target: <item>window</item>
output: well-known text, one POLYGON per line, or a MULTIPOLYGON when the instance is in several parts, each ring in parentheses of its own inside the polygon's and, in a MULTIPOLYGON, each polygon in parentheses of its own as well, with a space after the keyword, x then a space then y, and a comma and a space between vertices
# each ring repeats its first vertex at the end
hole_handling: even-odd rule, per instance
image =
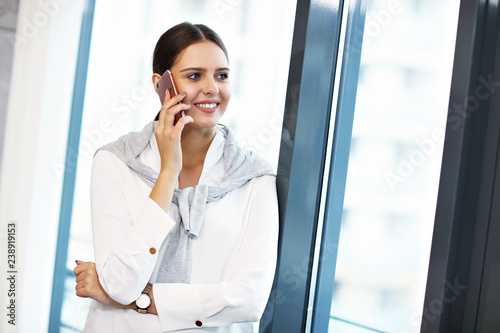
POLYGON ((367 2, 366 17, 348 170, 340 236, 329 332, 419 332, 425 291, 440 173, 454 52, 459 3, 451 0, 421 1, 378 0, 367 2))
MULTIPOLYGON (((294 40, 295 54, 304 48, 303 62, 291 69, 290 77, 300 72, 298 110, 288 109, 284 119, 296 113, 296 124, 287 131, 295 134, 288 150, 292 156, 282 155, 280 162, 283 209, 281 255, 271 304, 272 320, 266 332, 322 332, 331 331, 354 332, 394 332, 419 330, 427 276, 450 86, 459 4, 451 1, 430 2, 370 1, 353 1, 311 2, 303 9, 307 15, 297 17, 294 40)), ((289 91, 295 82, 289 81, 289 91)))

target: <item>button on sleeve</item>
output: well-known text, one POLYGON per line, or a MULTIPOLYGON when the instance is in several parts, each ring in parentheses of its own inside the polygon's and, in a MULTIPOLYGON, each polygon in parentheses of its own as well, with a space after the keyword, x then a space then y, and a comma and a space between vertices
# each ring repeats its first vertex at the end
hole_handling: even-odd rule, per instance
POLYGON ((196 326, 200 327, 204 324, 199 320, 198 320, 195 322, 196 326))

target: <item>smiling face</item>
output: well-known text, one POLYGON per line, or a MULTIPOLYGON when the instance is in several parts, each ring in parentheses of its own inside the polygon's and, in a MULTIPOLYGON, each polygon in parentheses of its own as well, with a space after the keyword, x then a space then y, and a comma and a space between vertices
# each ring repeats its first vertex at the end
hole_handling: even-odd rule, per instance
POLYGON ((203 41, 191 45, 180 53, 171 69, 175 84, 179 93, 186 92, 186 96, 183 100, 183 104, 190 104, 193 106, 185 113, 194 118, 194 123, 188 125, 200 128, 211 128, 215 126, 225 111, 231 96, 228 61, 222 49, 215 43, 208 41, 203 41))

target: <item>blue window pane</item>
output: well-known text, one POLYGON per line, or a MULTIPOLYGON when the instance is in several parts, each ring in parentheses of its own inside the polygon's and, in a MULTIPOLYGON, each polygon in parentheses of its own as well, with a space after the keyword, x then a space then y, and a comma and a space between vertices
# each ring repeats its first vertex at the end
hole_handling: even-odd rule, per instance
MULTIPOLYGON (((331 312, 333 317, 384 332, 419 332, 433 227, 451 78, 459 2, 450 0, 430 1, 368 0, 350 155, 331 312)), ((366 332, 354 327, 344 330, 340 322, 332 320, 330 326, 337 332, 366 332)))
POLYGON ((61 317, 61 332, 82 332, 91 300, 86 298, 74 297, 75 291, 75 277, 68 274, 68 276, 65 281, 64 290, 64 298, 61 317))

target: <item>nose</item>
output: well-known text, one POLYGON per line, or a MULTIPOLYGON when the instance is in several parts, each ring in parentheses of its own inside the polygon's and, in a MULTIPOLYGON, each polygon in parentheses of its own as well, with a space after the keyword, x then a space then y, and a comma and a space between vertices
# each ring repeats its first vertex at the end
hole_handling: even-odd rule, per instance
POLYGON ((202 90, 205 95, 215 95, 219 93, 219 88, 217 82, 212 78, 211 77, 207 77, 206 81, 202 90))

